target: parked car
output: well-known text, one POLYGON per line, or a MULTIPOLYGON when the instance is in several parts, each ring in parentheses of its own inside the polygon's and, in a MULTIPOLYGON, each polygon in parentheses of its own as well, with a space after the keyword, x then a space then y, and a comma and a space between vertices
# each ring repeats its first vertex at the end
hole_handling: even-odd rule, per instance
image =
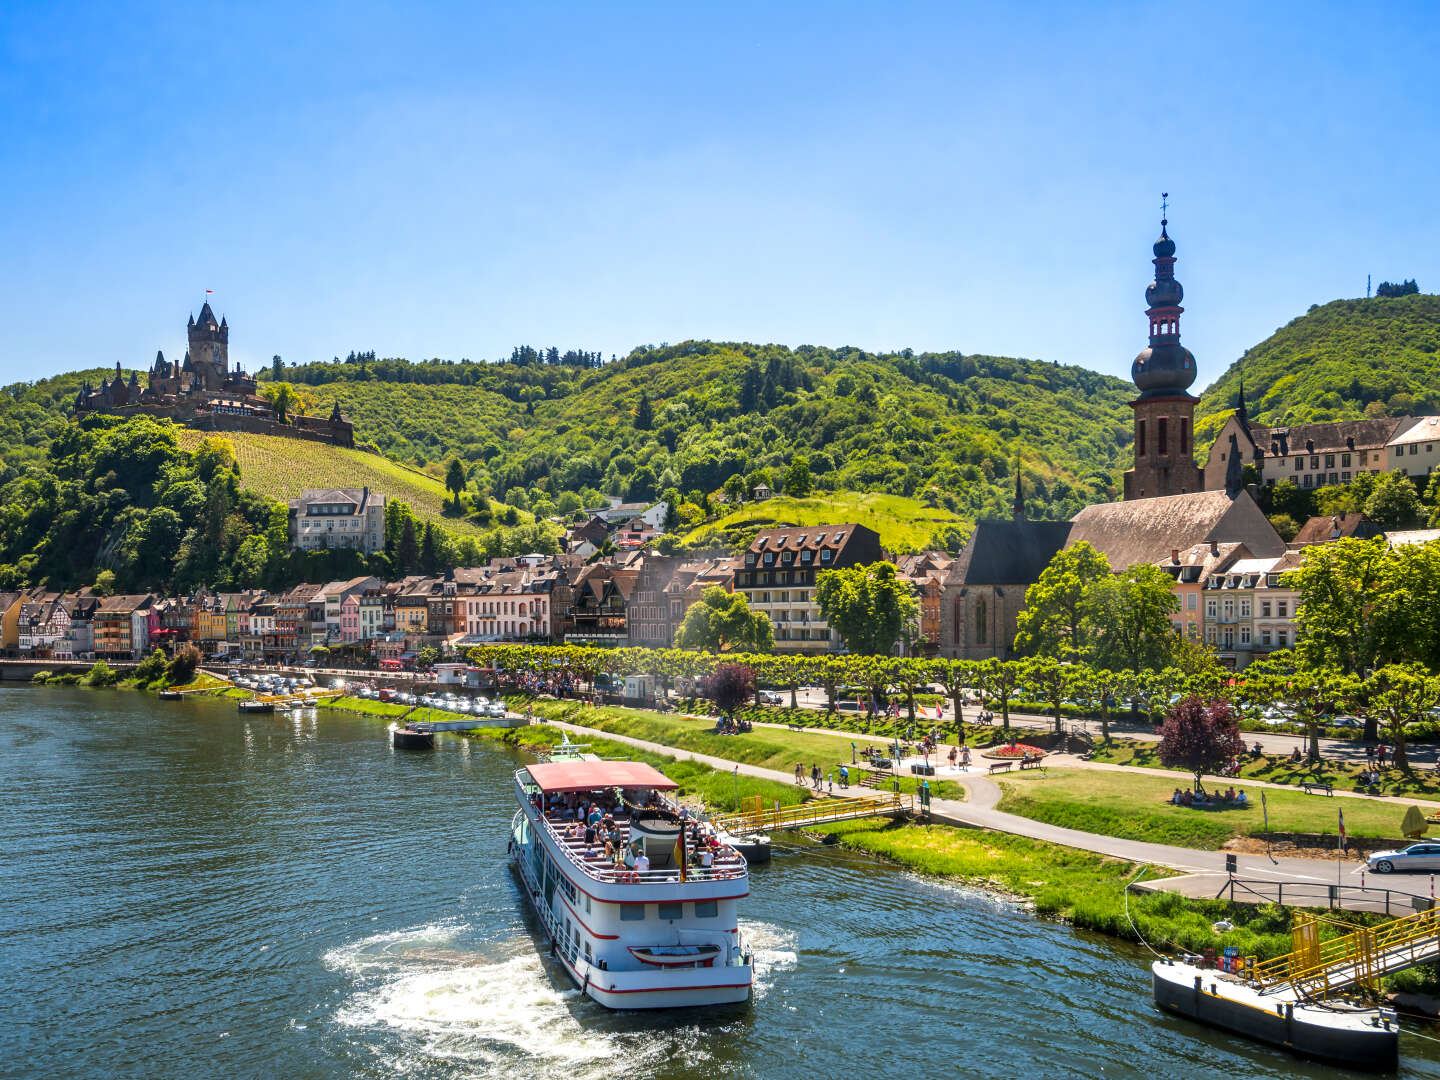
POLYGON ((1389 873, 1393 871, 1432 871, 1440 870, 1440 843, 1423 842, 1410 845, 1404 849, 1373 852, 1367 859, 1368 868, 1377 873, 1389 873))
POLYGON ((1340 715, 1330 718, 1328 725, 1332 727, 1354 729, 1362 728, 1364 724, 1363 720, 1353 715, 1340 715))
POLYGON ((779 692, 771 690, 761 690, 758 694, 761 705, 780 706, 784 704, 784 698, 779 692))

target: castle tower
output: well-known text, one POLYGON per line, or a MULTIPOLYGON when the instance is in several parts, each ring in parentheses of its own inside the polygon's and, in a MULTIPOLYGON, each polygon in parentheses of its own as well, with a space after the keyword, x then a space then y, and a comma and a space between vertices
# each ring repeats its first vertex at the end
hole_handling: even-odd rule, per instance
POLYGON ((1146 292, 1150 344, 1132 363, 1132 378, 1141 393, 1130 405, 1134 411, 1134 467, 1124 474, 1124 500, 1198 492, 1203 489, 1203 470, 1194 462, 1192 444, 1194 406, 1199 402, 1187 392, 1197 373, 1194 356, 1180 344, 1179 321, 1184 290, 1174 276, 1175 243, 1168 235, 1168 221, 1162 217, 1162 233, 1153 246, 1155 275, 1146 292))
POLYGON ((228 378, 228 325, 223 318, 217 322, 208 301, 203 305, 198 319, 191 317, 187 326, 188 351, 197 372, 201 375, 203 387, 208 390, 219 390, 228 378))

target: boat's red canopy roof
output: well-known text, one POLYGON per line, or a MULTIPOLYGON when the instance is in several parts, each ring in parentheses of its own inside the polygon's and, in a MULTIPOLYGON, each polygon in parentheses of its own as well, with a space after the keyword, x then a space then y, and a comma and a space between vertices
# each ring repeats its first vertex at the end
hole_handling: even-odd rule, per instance
POLYGON ((612 761, 562 761, 529 765, 527 771, 543 792, 589 791, 616 787, 667 790, 676 789, 678 785, 649 764, 638 762, 612 761))

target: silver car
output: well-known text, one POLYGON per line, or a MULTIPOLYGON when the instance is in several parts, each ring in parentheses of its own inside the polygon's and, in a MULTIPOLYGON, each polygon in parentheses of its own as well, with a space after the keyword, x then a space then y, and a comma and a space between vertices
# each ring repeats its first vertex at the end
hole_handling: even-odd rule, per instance
POLYGON ((1440 843, 1420 842, 1398 851, 1381 851, 1373 853, 1367 858, 1367 866, 1376 873, 1389 873, 1393 871, 1432 871, 1440 870, 1440 843))

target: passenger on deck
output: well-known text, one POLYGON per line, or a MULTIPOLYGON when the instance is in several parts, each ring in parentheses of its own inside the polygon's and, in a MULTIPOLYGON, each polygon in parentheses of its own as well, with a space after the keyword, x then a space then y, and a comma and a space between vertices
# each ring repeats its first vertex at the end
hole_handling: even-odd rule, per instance
POLYGON ((649 871, 650 867, 650 861, 642 849, 640 853, 634 862, 633 869, 638 873, 644 873, 649 871))

